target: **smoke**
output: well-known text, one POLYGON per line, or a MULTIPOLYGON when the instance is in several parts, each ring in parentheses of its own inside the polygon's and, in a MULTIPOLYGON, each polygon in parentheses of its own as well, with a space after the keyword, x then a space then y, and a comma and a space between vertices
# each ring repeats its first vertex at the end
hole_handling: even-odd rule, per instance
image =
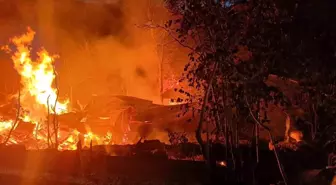
MULTIPOLYGON (((150 7, 154 4, 148 0, 141 1, 127 0, 96 1, 64 0, 37 0, 33 1, 19 0, 0 1, 0 7, 7 7, 6 11, 1 13, 0 21, 6 24, 1 24, 0 39, 1 44, 10 37, 24 32, 26 26, 31 26, 37 33, 37 40, 33 46, 38 47, 42 46, 52 53, 57 53, 60 57, 56 64, 59 80, 61 95, 68 96, 74 100, 77 99, 85 103, 90 101, 92 95, 115 94, 134 96, 155 101, 159 98, 160 89, 159 84, 159 64, 161 60, 157 49, 158 39, 153 37, 153 32, 135 26, 144 24, 151 18, 150 7), (7 11, 9 6, 12 11, 7 11)), ((164 11, 155 11, 155 20, 164 21, 168 13, 164 11)), ((155 1, 157 7, 161 2, 155 1)), ((7 71, 6 73, 16 73, 13 71, 7 71)), ((1 53, 1 60, 5 60, 1 53)), ((0 85, 10 82, 8 80, 0 85)), ((18 82, 12 82, 15 86, 18 82)))

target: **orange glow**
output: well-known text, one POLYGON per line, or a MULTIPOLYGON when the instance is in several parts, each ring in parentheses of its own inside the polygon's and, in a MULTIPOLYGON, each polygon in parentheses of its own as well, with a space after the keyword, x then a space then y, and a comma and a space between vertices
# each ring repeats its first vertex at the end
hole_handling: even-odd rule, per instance
POLYGON ((217 165, 219 166, 226 167, 227 165, 226 161, 217 161, 217 165))
MULTIPOLYGON (((15 68, 21 77, 22 93, 22 97, 21 95, 22 102, 27 102, 27 104, 41 105, 42 107, 33 107, 35 108, 34 112, 37 112, 36 109, 44 116, 48 109, 48 103, 49 105, 49 110, 53 112, 55 110, 57 114, 64 113, 68 111, 68 99, 62 103, 57 101, 57 90, 52 87, 55 77, 54 69, 53 65, 54 59, 58 56, 50 56, 45 49, 41 49, 37 54, 38 58, 34 61, 31 57, 31 51, 30 47, 35 36, 35 32, 28 27, 28 32, 20 37, 14 37, 11 41, 13 45, 17 48, 12 57, 12 59, 15 68)), ((26 107, 23 103, 23 108, 28 109, 29 111, 33 110, 31 106, 26 107)), ((32 120, 35 121, 34 119, 40 119, 40 117, 33 117, 32 120)))
MULTIPOLYGON (((22 111, 20 112, 19 119, 24 123, 32 123, 36 126, 30 136, 36 140, 38 144, 37 148, 47 148, 49 143, 54 143, 55 134, 56 132, 59 143, 58 150, 76 150, 81 135, 84 139, 82 146, 90 146, 91 140, 98 144, 111 144, 112 136, 112 132, 107 132, 106 136, 101 137, 91 132, 90 128, 86 128, 87 133, 81 133, 77 130, 65 132, 58 130, 53 130, 53 125, 52 121, 49 121, 50 132, 50 138, 48 143, 48 125, 47 120, 48 113, 51 115, 60 115, 69 112, 69 99, 62 100, 58 96, 57 88, 55 83, 56 75, 54 66, 54 62, 57 56, 52 56, 43 48, 36 52, 36 59, 33 58, 32 43, 34 39, 35 33, 32 29, 28 28, 27 32, 19 37, 15 37, 10 40, 10 44, 14 46, 16 50, 11 50, 9 45, 1 48, 10 54, 16 71, 17 71, 21 78, 21 82, 20 97, 15 97, 20 99, 20 107, 22 111)), ((14 125, 14 120, 5 120, 0 116, 0 134, 6 137, 13 126, 15 126, 14 131, 18 125, 14 125)), ((14 139, 14 137, 10 137, 10 144, 23 142, 14 139)), ((36 146, 30 146, 29 144, 28 149, 36 149, 36 146)))
POLYGON ((13 123, 14 121, 13 120, 3 121, 2 120, 0 117, 0 134, 4 133, 3 132, 11 129, 14 123, 13 123))

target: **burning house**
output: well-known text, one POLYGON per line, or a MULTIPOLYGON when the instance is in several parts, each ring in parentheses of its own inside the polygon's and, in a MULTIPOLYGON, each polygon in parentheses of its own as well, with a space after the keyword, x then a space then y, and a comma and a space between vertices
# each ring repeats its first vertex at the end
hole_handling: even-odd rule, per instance
MULTIPOLYGON (((122 96, 103 96, 93 97, 90 103, 84 106, 77 102, 77 109, 70 106, 70 100, 59 96, 59 90, 57 86, 57 72, 55 71, 54 60, 58 57, 50 55, 45 49, 33 53, 32 43, 35 35, 34 31, 28 28, 27 33, 17 37, 12 38, 10 44, 2 49, 12 55, 12 59, 14 66, 21 78, 20 90, 13 97, 11 104, 17 104, 16 113, 12 110, 2 116, 2 132, 7 133, 3 135, 4 141, 9 137, 9 143, 25 144, 27 148, 35 149, 47 148, 57 143, 58 150, 71 150, 76 149, 76 145, 82 137, 83 146, 89 147, 91 141, 95 144, 125 144, 136 143, 140 138, 145 137, 139 130, 147 125, 149 130, 156 129, 156 136, 165 137, 164 142, 168 141, 165 131, 169 130, 176 131, 194 133, 196 127, 196 123, 187 123, 187 120, 193 117, 188 113, 178 118, 177 115, 182 112, 181 105, 167 106, 156 104, 150 101, 132 97, 122 96), (24 124, 30 125, 30 131, 22 138, 29 138, 36 141, 34 144, 30 145, 32 141, 28 142, 22 139, 16 139, 16 128, 25 127, 24 124), (16 119, 13 119, 15 114, 17 114, 16 119)), ((277 135, 281 136, 284 130, 280 131, 277 135)), ((9 106, 2 105, 4 109, 9 106)), ((274 117, 280 117, 276 113, 274 117)), ((280 129, 272 129, 276 132, 280 129)), ((146 137, 148 137, 152 131, 149 132, 146 137)))
MULTIPOLYGON (((52 174, 72 176, 71 182, 84 181, 88 179, 92 181, 107 182, 111 174, 130 174, 140 179, 149 179, 156 175, 164 179, 185 179, 193 185, 207 180, 204 163, 205 152, 199 146, 195 137, 200 118, 200 103, 186 101, 189 97, 178 92, 178 88, 187 89, 186 85, 178 80, 187 59, 178 55, 185 49, 175 45, 164 46, 177 42, 162 31, 143 29, 140 24, 157 21, 166 15, 159 2, 149 1, 143 4, 135 5, 133 0, 90 0, 58 1, 48 0, 49 4, 41 0, 32 1, 14 0, 0 2, 0 20, 9 18, 8 25, 1 25, 4 31, 0 34, 1 56, 2 63, 0 85, 1 92, 0 97, 0 160, 0 177, 2 166, 8 166, 25 171, 24 175, 37 177, 41 174, 56 179, 52 174), (34 172, 27 172, 28 166, 34 166, 34 172), (166 175, 162 171, 167 171, 178 175, 166 175), (171 101, 179 98, 184 99, 180 101, 171 101), (70 165, 64 165, 65 160, 70 165)), ((244 147, 251 147, 251 143, 259 139, 258 146, 275 151, 270 134, 278 141, 299 143, 306 138, 308 132, 295 128, 295 118, 306 116, 301 108, 293 106, 286 112, 278 106, 270 104, 262 113, 260 119, 264 119, 268 129, 258 127, 245 117, 235 117, 236 110, 231 107, 225 107, 218 120, 226 121, 230 128, 222 128, 207 119, 201 130, 201 136, 213 143, 208 151, 211 155, 212 164, 217 171, 216 178, 225 178, 221 175, 230 167, 239 168, 238 159, 226 160, 234 156, 228 153, 239 149, 241 160, 252 158, 244 147), (228 142, 237 143, 238 148, 229 148, 228 142)), ((284 80, 275 75, 270 75, 265 81, 266 85, 276 88, 293 101, 300 92, 300 87, 295 80, 284 80)), ((203 90, 190 89, 194 94, 203 96, 203 90)), ((268 153, 265 158, 273 160, 268 153)))
MULTIPOLYGON (((15 21, 19 21, 18 16, 22 24, 31 25, 34 29, 28 29, 26 33, 11 39, 7 46, 2 48, 11 58, 15 73, 19 74, 20 88, 11 92, 4 96, 2 108, 5 113, 0 117, 5 128, 12 127, 5 131, 7 136, 3 136, 5 141, 10 130, 11 135, 8 144, 15 143, 21 143, 31 149, 51 147, 58 143, 60 150, 74 149, 79 136, 85 139, 84 143, 90 143, 91 138, 96 144, 110 143, 115 129, 115 122, 121 122, 122 128, 118 128, 121 133, 114 134, 114 138, 119 138, 114 143, 128 143, 124 137, 124 132, 129 132, 130 110, 131 105, 123 105, 121 100, 117 98, 112 98, 114 102, 108 106, 110 98, 101 94, 107 94, 137 96, 137 94, 149 94, 145 99, 150 99, 159 92, 155 88, 156 79, 146 71, 139 79, 137 69, 143 68, 133 62, 128 62, 136 58, 125 56, 114 56, 113 59, 129 64, 108 67, 100 65, 108 58, 100 49, 106 50, 105 39, 112 43, 112 47, 125 54, 130 50, 128 54, 144 52, 147 48, 133 49, 131 45, 136 43, 130 43, 123 32, 127 32, 126 27, 122 21, 126 22, 122 6, 119 1, 93 1, 53 2, 47 3, 39 1, 29 3, 24 1, 0 2, 12 11, 5 15, 15 21), (70 41, 79 41, 81 36, 72 33, 74 23, 86 39, 80 50, 76 54, 85 55, 90 59, 79 58, 68 51, 72 50, 70 41), (16 139, 17 131, 27 127, 31 129, 24 138, 33 138, 37 142, 28 147, 27 142, 16 139), (75 5, 83 8, 76 9, 76 16, 69 16, 70 10, 74 10, 75 5), (59 56, 50 55, 47 50, 61 54, 59 56), (136 82, 143 88, 134 88, 132 82, 136 82), (81 62, 80 66, 74 62, 65 62, 73 59, 81 62), (82 76, 86 73, 92 73, 91 77, 82 76), (101 52, 93 56, 89 52, 101 52), (126 66, 134 66, 134 72, 126 66), (109 26, 103 22, 114 22, 109 26), (88 60, 95 61, 94 65, 88 60), (76 19, 83 18, 83 22, 76 19), (26 12, 35 12, 32 15, 26 12), (80 102, 84 104, 89 106, 82 106, 80 102), (85 81, 81 78, 90 79, 85 81), (95 69, 91 69, 92 64, 95 69)), ((144 59, 154 61, 150 55, 143 55, 144 59)), ((9 83, 9 77, 4 83, 9 83)), ((14 90, 17 85, 11 85, 14 90)))

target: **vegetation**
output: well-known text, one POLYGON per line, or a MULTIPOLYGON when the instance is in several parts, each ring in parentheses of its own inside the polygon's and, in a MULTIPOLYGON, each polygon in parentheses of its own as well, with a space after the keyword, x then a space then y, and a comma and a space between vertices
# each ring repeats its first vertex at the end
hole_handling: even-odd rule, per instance
MULTIPOLYGON (((285 1, 273 0, 230 1, 208 0, 166 0, 167 7, 175 17, 166 23, 164 29, 183 46, 190 49, 189 57, 191 61, 186 65, 183 80, 191 86, 204 91, 204 97, 198 98, 193 97, 189 99, 190 103, 196 100, 199 104, 200 120, 196 136, 202 147, 204 156, 210 161, 209 137, 203 142, 201 135, 204 123, 216 125, 218 134, 226 137, 226 146, 238 147, 238 132, 234 135, 232 120, 248 116, 249 121, 267 130, 267 109, 270 104, 275 105, 283 110, 291 118, 291 122, 301 123, 311 128, 304 138, 332 152, 335 144, 335 132, 336 124, 334 119, 336 111, 335 103, 336 57, 336 27, 332 22, 336 17, 335 9, 336 3, 330 0, 285 1), (266 83, 271 75, 275 75, 283 79, 290 79, 298 85, 299 89, 293 89, 294 93, 284 93, 280 88, 266 83), (234 116, 229 118, 226 113, 228 108, 233 110, 234 116), (301 110, 299 115, 292 112, 293 108, 301 110)), ((179 90, 191 97, 192 95, 185 91, 179 90)), ((257 139, 255 143, 258 145, 258 133, 256 132, 257 139)))

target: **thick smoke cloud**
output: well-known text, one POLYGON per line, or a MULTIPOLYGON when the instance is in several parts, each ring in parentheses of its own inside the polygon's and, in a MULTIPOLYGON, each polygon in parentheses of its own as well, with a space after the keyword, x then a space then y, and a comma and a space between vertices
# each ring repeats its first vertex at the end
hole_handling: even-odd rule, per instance
MULTIPOLYGON (((58 71, 61 94, 70 97, 71 93, 73 99, 78 99, 84 103, 88 102, 93 94, 99 95, 104 94, 123 94, 156 101, 159 97, 158 68, 160 57, 157 50, 158 39, 154 39, 153 32, 135 26, 143 24, 150 18, 148 1, 121 0, 105 1, 54 0, 37 0, 33 1, 21 0, 12 0, 10 1, 0 1, 0 44, 4 44, 10 37, 24 32, 26 26, 31 26, 37 33, 37 40, 34 46, 44 46, 48 51, 61 55, 56 65, 58 71)), ((7 91, 17 88, 18 78, 10 62, 9 57, 2 53, 0 54, 2 79, 0 81, 0 91, 7 91), (7 89, 4 88, 7 83, 7 89)), ((166 12, 162 11, 159 16, 156 11, 155 18, 164 20, 166 12)), ((153 1, 160 4, 160 1, 153 1)))

